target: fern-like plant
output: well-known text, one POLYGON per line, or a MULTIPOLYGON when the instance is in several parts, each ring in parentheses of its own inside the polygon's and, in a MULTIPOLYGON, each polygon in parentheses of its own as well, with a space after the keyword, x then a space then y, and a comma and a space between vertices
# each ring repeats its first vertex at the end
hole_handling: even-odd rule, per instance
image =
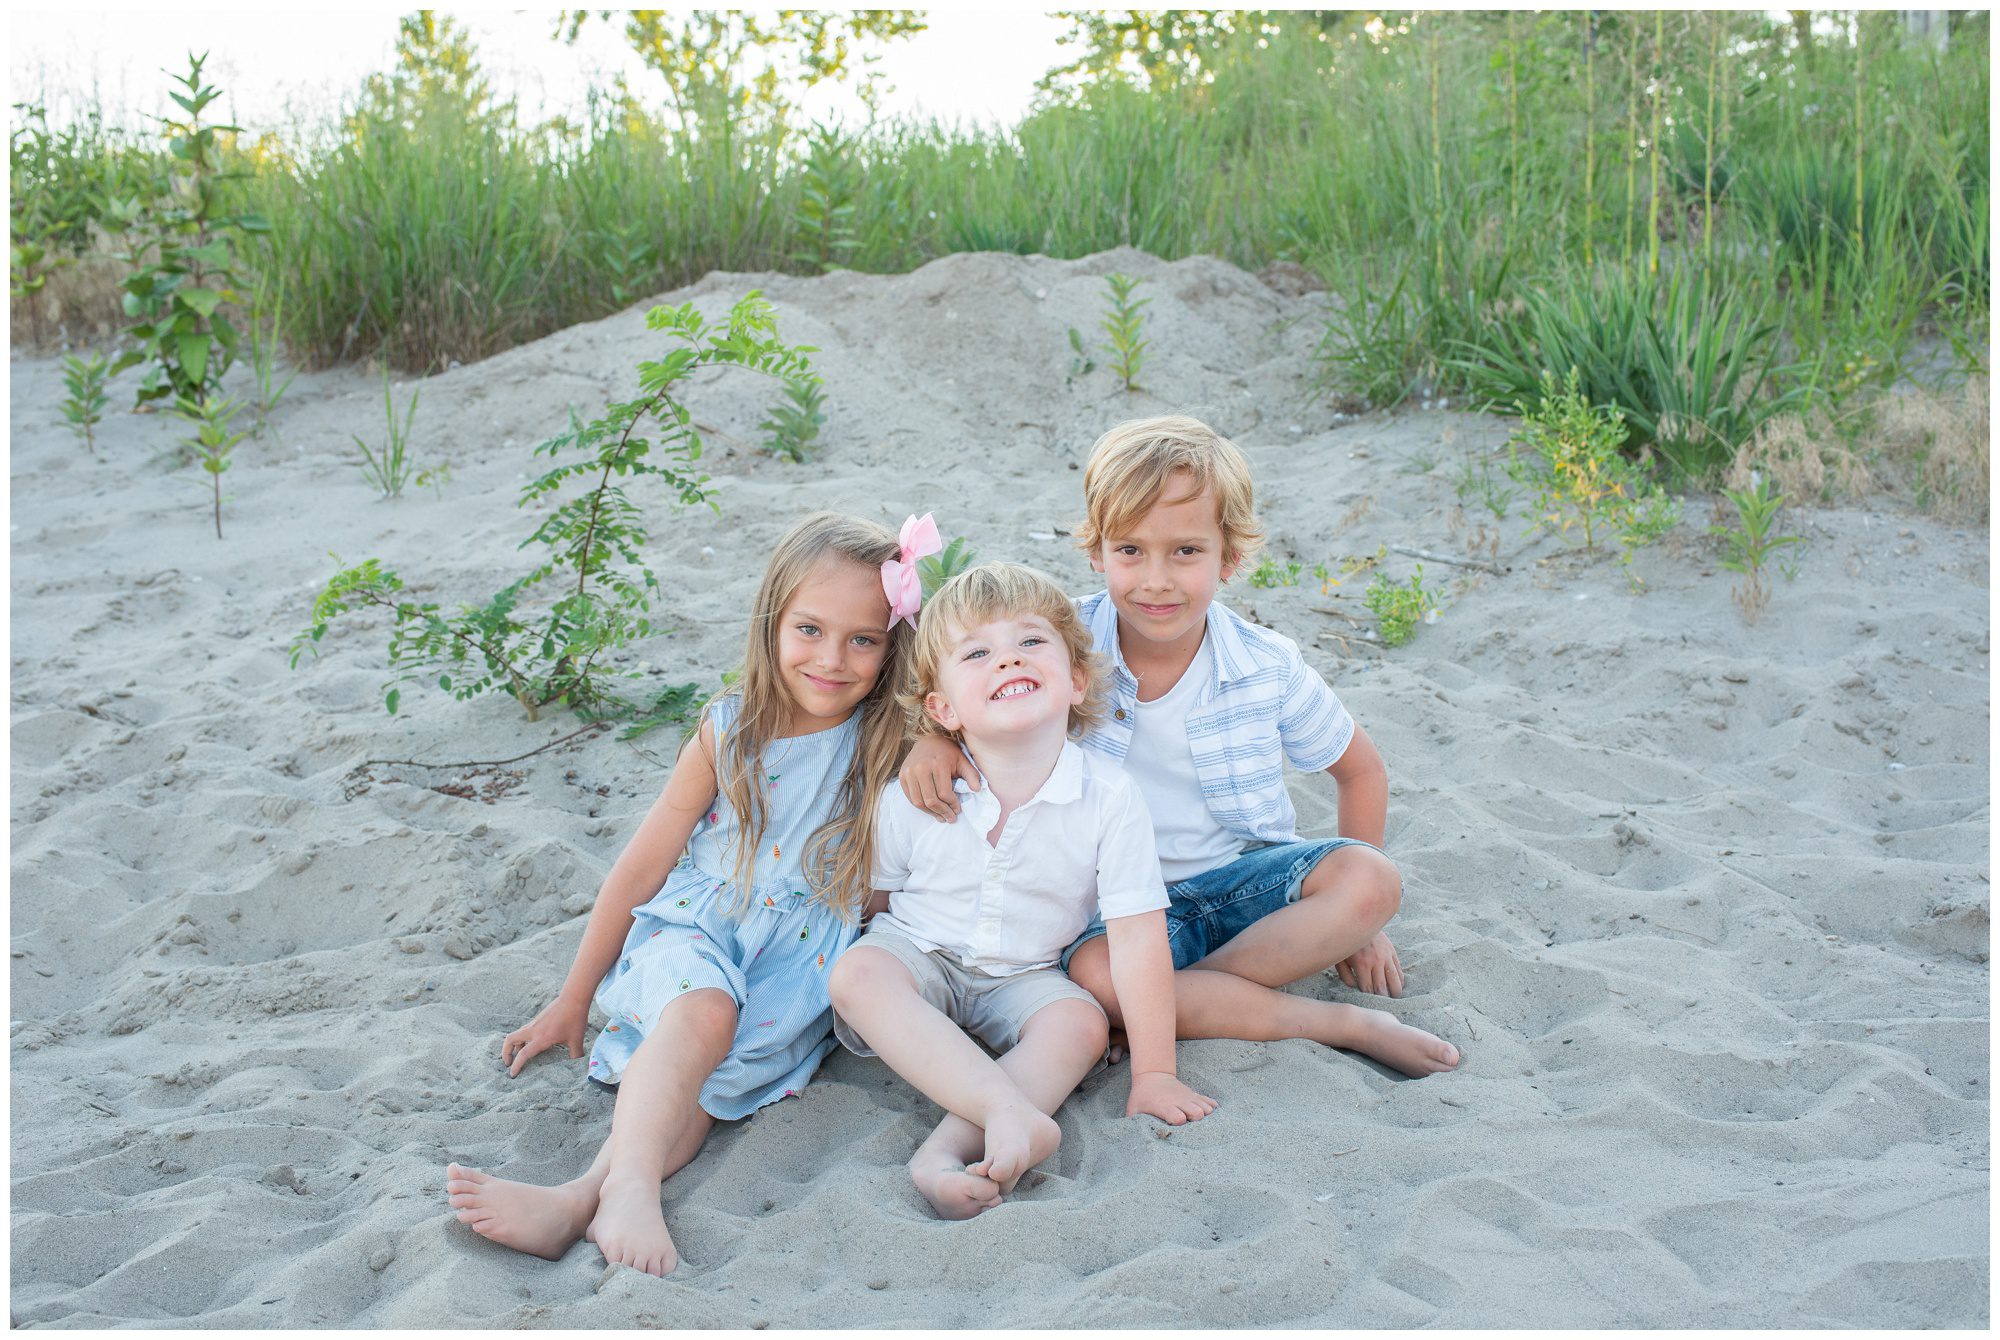
POLYGON ((542 558, 531 571, 480 604, 446 614, 437 603, 404 600, 402 579, 372 558, 336 573, 314 603, 311 625, 293 640, 292 665, 317 648, 334 618, 361 606, 378 606, 394 616, 388 655, 395 676, 385 685, 385 707, 397 711, 402 683, 435 674, 438 686, 462 701, 493 690, 509 693, 535 721, 543 708, 560 703, 591 716, 624 716, 638 709, 611 693, 604 658, 654 630, 648 614, 660 584, 643 558, 650 539, 642 507, 627 494, 628 482, 656 478, 678 505, 713 504, 694 468, 703 448, 689 409, 676 397, 688 379, 706 366, 735 365, 791 382, 812 376, 805 347, 782 344, 770 304, 754 291, 739 301, 721 322, 709 322, 689 304, 651 309, 646 326, 678 343, 658 360, 639 363, 640 394, 587 423, 571 412, 569 430, 534 449, 552 465, 524 486, 518 504, 557 503, 521 546, 541 545, 542 558))
POLYGON ((1141 310, 1151 299, 1132 299, 1133 292, 1143 280, 1118 273, 1106 275, 1110 308, 1100 323, 1110 342, 1103 347, 1111 356, 1110 367, 1121 379, 1127 392, 1139 390, 1137 380, 1149 342, 1142 337, 1143 317, 1141 310))

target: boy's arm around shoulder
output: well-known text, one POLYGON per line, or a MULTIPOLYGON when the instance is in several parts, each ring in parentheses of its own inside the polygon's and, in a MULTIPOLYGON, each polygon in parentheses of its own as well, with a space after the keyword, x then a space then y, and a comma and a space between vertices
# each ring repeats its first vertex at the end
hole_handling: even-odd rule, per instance
POLYGON ((1217 1104, 1178 1080, 1175 1055, 1176 1009, 1173 967, 1166 932, 1165 892, 1149 816, 1137 787, 1120 772, 1108 776, 1099 846, 1098 890, 1106 925, 1113 987, 1126 1027, 1132 1078, 1126 1116, 1147 1113, 1175 1125, 1206 1116, 1217 1104))
POLYGON ((948 736, 926 733, 913 743, 899 771, 898 780, 903 794, 912 805, 947 823, 956 820, 960 807, 953 783, 955 778, 964 778, 972 790, 981 788, 978 772, 964 752, 948 736))
POLYGON ((634 910, 656 894, 682 855, 693 830, 714 803, 717 793, 714 733, 706 717, 693 738, 683 748, 662 791, 606 877, 595 902, 575 958, 557 998, 526 1025, 503 1039, 502 1060, 515 1075, 531 1057, 553 1045, 566 1044, 572 1059, 580 1058, 590 1003, 595 988, 617 958, 630 927, 634 910))

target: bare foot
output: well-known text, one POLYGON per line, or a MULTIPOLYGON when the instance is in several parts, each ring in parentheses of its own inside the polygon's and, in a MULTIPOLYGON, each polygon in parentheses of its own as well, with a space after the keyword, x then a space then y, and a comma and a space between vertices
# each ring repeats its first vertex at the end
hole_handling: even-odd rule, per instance
POLYGON ((1360 1052, 1413 1077, 1421 1077, 1455 1068, 1461 1058, 1453 1045, 1424 1030, 1404 1024, 1388 1012, 1343 1004, 1338 1035, 1330 1040, 1332 1045, 1360 1052))
POLYGON ((584 1235, 598 1246, 608 1264, 624 1264, 656 1276, 663 1276, 675 1270, 680 1258, 664 1222, 658 1182, 636 1182, 607 1178, 600 1192, 596 1213, 590 1220, 584 1235))
POLYGON ((955 1221, 971 1218, 1001 1203, 1002 1189, 994 1180, 972 1172, 962 1164, 943 1154, 929 1155, 920 1149, 909 1165, 910 1174, 916 1187, 941 1218, 955 1221))
POLYGON ((984 1129, 984 1159, 968 1166, 967 1171, 989 1179, 998 1184, 1003 1192, 1010 1191, 1025 1172, 1054 1153, 1060 1144, 1060 1128, 1054 1120, 1031 1105, 1023 1102, 991 1111, 984 1129))
POLYGON ((452 1163, 447 1168, 449 1202, 459 1219, 481 1235, 511 1248, 554 1261, 583 1236, 597 1205, 597 1199, 581 1181, 546 1187, 496 1178, 484 1172, 452 1163))

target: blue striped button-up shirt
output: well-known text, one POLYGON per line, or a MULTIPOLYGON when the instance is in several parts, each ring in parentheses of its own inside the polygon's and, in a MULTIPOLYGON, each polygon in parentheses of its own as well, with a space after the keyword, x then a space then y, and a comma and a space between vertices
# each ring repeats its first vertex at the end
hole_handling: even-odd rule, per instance
MULTIPOLYGON (((1285 760, 1303 771, 1324 771, 1343 755, 1356 729, 1352 717, 1320 675, 1304 663, 1296 642, 1250 622, 1218 602, 1212 602, 1206 615, 1206 638, 1211 651, 1212 676, 1200 689, 1187 719, 1190 746, 1205 805, 1220 826, 1252 843, 1296 840, 1296 813, 1282 778, 1285 760)), ((1111 711, 1080 743, 1123 764, 1137 718, 1138 682, 1121 655, 1116 609, 1107 591, 1079 600, 1078 611, 1092 632, 1094 646, 1112 665, 1111 711)))

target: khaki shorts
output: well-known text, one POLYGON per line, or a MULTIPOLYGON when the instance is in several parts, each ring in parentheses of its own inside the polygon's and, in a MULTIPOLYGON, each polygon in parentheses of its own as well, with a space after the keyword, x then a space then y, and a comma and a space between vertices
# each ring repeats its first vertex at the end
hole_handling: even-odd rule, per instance
MULTIPOLYGON (((945 950, 925 951, 904 936, 887 931, 870 931, 859 938, 844 953, 870 947, 890 954, 910 973, 922 998, 995 1053, 1003 1054, 1017 1044, 1028 1019, 1047 1006, 1065 999, 1083 1000, 1103 1012, 1090 993, 1057 968, 1034 969, 1007 976, 992 976, 964 965, 945 950)), ((876 1054, 835 1012, 835 1035, 849 1050, 866 1057, 876 1054)))

